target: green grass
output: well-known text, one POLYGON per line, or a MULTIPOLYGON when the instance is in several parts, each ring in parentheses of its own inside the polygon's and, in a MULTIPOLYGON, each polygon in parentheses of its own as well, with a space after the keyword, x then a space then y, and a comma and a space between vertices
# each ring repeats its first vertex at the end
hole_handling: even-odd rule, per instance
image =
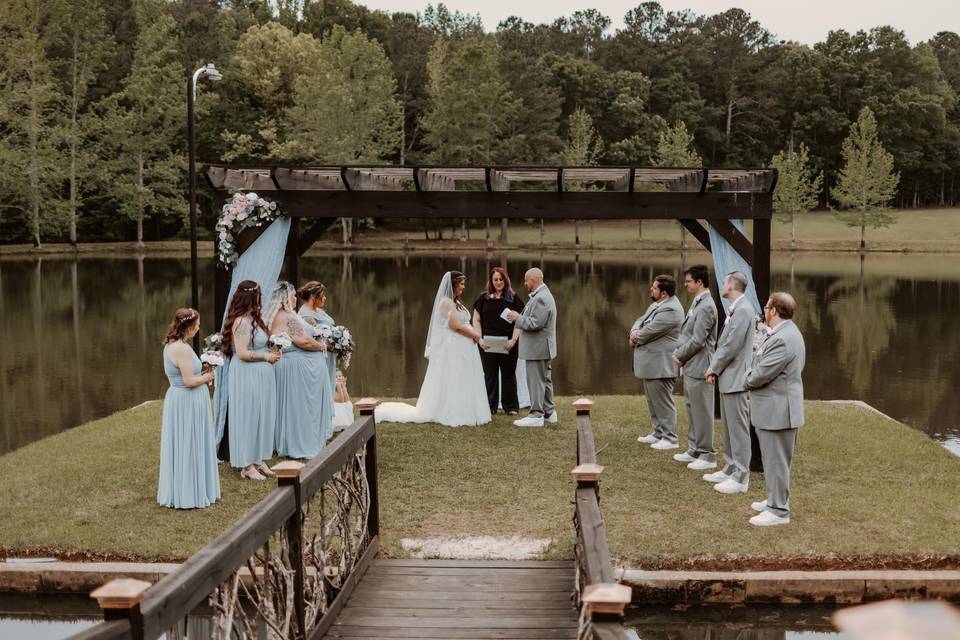
MULTIPOLYGON (((960 208, 933 209, 894 210, 897 222, 884 229, 866 229, 867 250, 873 251, 960 252, 960 208)), ((638 221, 582 221, 579 226, 580 244, 582 249, 662 250, 679 248, 681 239, 680 225, 673 221, 643 221, 641 239, 638 221)), ((847 226, 829 212, 814 212, 797 216, 797 251, 858 251, 860 228, 847 226)), ((400 247, 406 237, 414 247, 423 248, 440 245, 435 240, 425 241, 422 231, 365 231, 358 234, 356 240, 358 246, 400 247)), ((548 248, 567 248, 575 246, 575 226, 573 221, 547 222, 543 237, 543 245, 548 248)), ((539 223, 511 222, 509 229, 509 247, 536 248, 541 246, 539 223)), ((778 250, 790 249, 790 225, 776 218, 772 227, 773 249, 778 250)), ((473 225, 470 231, 471 245, 482 244, 486 236, 482 222, 473 225)), ((454 236, 450 227, 444 230, 444 245, 456 248, 465 244, 451 239, 460 237, 459 225, 454 236)), ((687 233, 688 248, 698 250, 701 245, 687 233)), ((324 242, 316 246, 336 247, 336 239, 329 235, 324 242)), ((500 226, 491 222, 491 238, 496 243, 500 226)))
MULTIPOLYGON (((750 501, 765 497, 762 476, 754 475, 748 495, 722 496, 679 463, 634 441, 637 435, 650 429, 642 397, 597 397, 593 419, 600 461, 606 468, 602 484, 602 506, 613 554, 620 562, 633 567, 691 567, 960 566, 960 505, 960 461, 921 433, 858 408, 812 402, 807 405, 807 427, 801 432, 793 476, 792 525, 762 530, 748 525, 750 501)), ((0 540, 6 553, 52 553, 73 557, 167 560, 186 557, 238 518, 274 485, 241 482, 234 470, 221 466, 224 500, 201 511, 171 511, 155 504, 160 415, 159 402, 117 414, 27 446, 0 458, 0 540)), ((402 556, 401 538, 446 535, 519 535, 554 540, 545 557, 572 557, 571 505, 575 434, 569 397, 561 400, 561 424, 543 429, 514 429, 503 415, 488 427, 453 429, 430 425, 379 425, 382 532, 385 555, 402 556)), ((686 420, 681 412, 681 439, 685 438, 686 420)))

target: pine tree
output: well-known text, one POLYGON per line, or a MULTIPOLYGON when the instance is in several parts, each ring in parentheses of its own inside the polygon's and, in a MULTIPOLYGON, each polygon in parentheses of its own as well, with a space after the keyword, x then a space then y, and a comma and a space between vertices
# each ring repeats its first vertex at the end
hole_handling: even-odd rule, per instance
POLYGON ((134 7, 140 31, 135 42, 133 61, 130 73, 123 81, 122 91, 107 99, 104 105, 104 144, 115 155, 111 165, 112 196, 118 209, 136 223, 137 245, 143 245, 143 224, 145 219, 155 214, 178 213, 185 218, 187 209, 183 195, 186 159, 180 144, 184 140, 186 78, 178 59, 176 44, 176 24, 161 0, 136 0, 134 7))
MULTIPOLYGON (((702 165, 702 160, 693 147, 694 141, 693 135, 689 133, 683 121, 678 121, 672 126, 667 128, 659 137, 654 162, 655 166, 668 167, 698 167, 702 165)), ((679 221, 681 231, 681 249, 687 249, 686 230, 679 221)), ((640 232, 642 237, 642 226, 640 232)))
MULTIPOLYGON (((559 157, 560 163, 564 165, 575 166, 595 166, 603 150, 603 142, 596 133, 591 116, 582 109, 578 108, 569 116, 568 129, 568 135, 559 157)), ((588 189, 585 185, 578 183, 568 183, 564 188, 571 191, 579 191, 588 189)), ((575 219, 575 245, 580 246, 579 219, 575 219)))
POLYGON ((836 187, 831 190, 831 196, 838 202, 841 210, 837 212, 837 217, 849 226, 860 228, 860 250, 865 251, 865 227, 882 228, 894 223, 895 218, 887 207, 894 195, 899 181, 899 173, 894 171, 894 159, 878 139, 876 118, 870 108, 865 106, 861 110, 857 121, 851 125, 850 133, 841 146, 844 165, 840 171, 836 187))
POLYGON ((67 4, 68 9, 58 16, 63 22, 63 58, 62 62, 65 94, 64 142, 67 159, 67 176, 69 191, 67 206, 69 242, 76 247, 78 240, 77 226, 78 211, 82 205, 88 182, 96 182, 97 160, 92 138, 98 124, 96 111, 88 108, 89 94, 113 47, 112 37, 107 34, 103 6, 96 0, 74 0, 67 4))
POLYGON ((58 189, 62 177, 59 147, 61 136, 63 97, 57 86, 49 53, 58 34, 51 24, 51 17, 60 9, 56 3, 39 0, 18 0, 7 3, 0 15, 0 184, 5 192, 3 207, 23 212, 27 220, 30 237, 35 247, 40 248, 42 231, 60 226, 62 205, 58 189))
POLYGON ((287 142, 276 147, 272 155, 317 163, 337 164, 382 163, 393 161, 399 150, 402 112, 396 94, 396 82, 391 65, 380 44, 359 32, 349 33, 338 24, 321 43, 320 55, 313 59, 307 71, 296 80, 294 87, 294 105, 287 111, 284 126, 288 136, 287 142))
POLYGON ((776 188, 773 197, 773 210, 791 225, 791 249, 795 249, 796 237, 796 215, 813 209, 817 204, 823 178, 822 172, 815 175, 809 164, 809 151, 802 142, 798 150, 794 151, 791 139, 791 146, 773 156, 771 164, 779 173, 776 188))

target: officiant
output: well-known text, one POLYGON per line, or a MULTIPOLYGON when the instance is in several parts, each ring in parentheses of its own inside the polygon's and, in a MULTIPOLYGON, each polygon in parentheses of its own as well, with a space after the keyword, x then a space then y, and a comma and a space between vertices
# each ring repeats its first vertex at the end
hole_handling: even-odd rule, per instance
POLYGON ((521 313, 525 304, 513 289, 507 271, 500 267, 494 267, 489 274, 486 290, 477 299, 473 307, 472 325, 483 338, 480 343, 481 357, 491 415, 495 415, 500 405, 508 415, 517 415, 520 409, 518 397, 516 372, 518 359, 517 343, 521 330, 504 318, 504 312, 509 309, 521 313))

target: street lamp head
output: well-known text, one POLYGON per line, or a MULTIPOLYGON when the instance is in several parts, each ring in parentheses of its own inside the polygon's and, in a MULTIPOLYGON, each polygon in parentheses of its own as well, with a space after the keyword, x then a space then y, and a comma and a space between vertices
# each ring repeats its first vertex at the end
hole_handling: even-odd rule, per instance
POLYGON ((222 79, 222 75, 215 67, 214 63, 208 63, 203 70, 203 75, 207 78, 212 81, 218 81, 222 79))

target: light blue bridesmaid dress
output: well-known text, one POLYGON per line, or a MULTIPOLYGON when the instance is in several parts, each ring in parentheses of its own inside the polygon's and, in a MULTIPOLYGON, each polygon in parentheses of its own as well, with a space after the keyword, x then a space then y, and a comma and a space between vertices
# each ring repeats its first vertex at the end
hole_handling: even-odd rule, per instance
POLYGON ((276 434, 276 450, 278 455, 290 458, 311 458, 319 453, 326 441, 321 427, 330 394, 327 389, 327 367, 322 352, 305 351, 294 345, 284 350, 282 360, 275 366, 276 372, 278 407, 276 434))
MULTIPOLYGON (((336 376, 336 356, 334 352, 329 351, 320 353, 326 369, 325 374, 327 382, 327 392, 320 421, 321 433, 324 443, 333 435, 334 404, 336 376)), ((302 306, 299 313, 302 317, 313 320, 319 325, 336 326, 332 317, 323 310, 314 311, 302 306)))
MULTIPOLYGON (((234 349, 234 356, 231 361, 228 385, 229 389, 228 434, 231 467, 241 468, 270 459, 274 450, 277 413, 277 401, 275 365, 265 361, 246 362, 240 359, 234 349)), ((258 327, 253 329, 252 350, 257 353, 266 353, 267 334, 258 327)))
MULTIPOLYGON (((180 509, 208 507, 221 496, 220 483, 216 455, 210 398, 206 385, 189 388, 185 386, 180 371, 167 357, 168 344, 163 350, 164 371, 170 383, 163 402, 159 476, 157 500, 160 505, 180 509)), ((200 375, 202 365, 198 357, 193 353, 195 374, 200 375)))

